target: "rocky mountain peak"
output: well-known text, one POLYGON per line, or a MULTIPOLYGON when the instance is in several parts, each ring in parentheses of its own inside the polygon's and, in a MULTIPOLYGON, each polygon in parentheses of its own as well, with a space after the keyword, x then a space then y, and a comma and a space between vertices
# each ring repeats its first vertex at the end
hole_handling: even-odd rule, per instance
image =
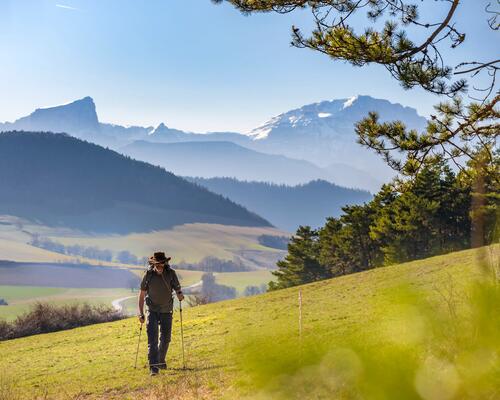
POLYGON ((67 104, 37 109, 29 116, 19 119, 15 123, 17 129, 59 132, 74 133, 95 133, 99 131, 99 123, 94 100, 90 97, 85 97, 67 104))

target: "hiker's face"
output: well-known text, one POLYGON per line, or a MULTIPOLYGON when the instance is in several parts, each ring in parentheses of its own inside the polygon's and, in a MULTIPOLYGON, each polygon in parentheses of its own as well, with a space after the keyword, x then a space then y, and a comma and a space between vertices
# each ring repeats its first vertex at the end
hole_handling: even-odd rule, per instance
POLYGON ((164 270, 165 264, 163 263, 155 263, 154 266, 155 271, 159 274, 162 274, 163 270, 164 270))

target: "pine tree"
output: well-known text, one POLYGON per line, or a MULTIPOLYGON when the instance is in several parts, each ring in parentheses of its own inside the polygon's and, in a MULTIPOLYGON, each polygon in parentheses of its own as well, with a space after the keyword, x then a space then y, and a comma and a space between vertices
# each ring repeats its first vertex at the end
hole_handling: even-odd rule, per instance
POLYGON ((288 246, 288 253, 285 258, 277 263, 278 270, 271 273, 277 277, 277 282, 271 282, 268 289, 272 290, 279 289, 298 285, 332 277, 331 273, 320 264, 319 259, 318 231, 314 230, 307 226, 301 226, 291 240, 288 246))

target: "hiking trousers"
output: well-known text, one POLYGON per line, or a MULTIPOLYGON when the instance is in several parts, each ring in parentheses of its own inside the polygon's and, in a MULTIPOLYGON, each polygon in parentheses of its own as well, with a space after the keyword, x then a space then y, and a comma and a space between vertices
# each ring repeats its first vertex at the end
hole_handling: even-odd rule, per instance
POLYGON ((168 313, 163 313, 151 311, 150 310, 147 322, 148 348, 148 356, 150 368, 161 366, 166 366, 166 357, 170 341, 171 341, 172 321, 172 312, 168 313))

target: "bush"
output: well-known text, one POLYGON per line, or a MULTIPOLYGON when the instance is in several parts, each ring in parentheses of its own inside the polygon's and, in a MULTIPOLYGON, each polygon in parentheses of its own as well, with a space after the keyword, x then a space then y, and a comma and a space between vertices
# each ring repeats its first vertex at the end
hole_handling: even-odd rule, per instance
POLYGON ((23 314, 10 324, 5 321, 0 321, 0 340, 10 339, 28 336, 43 333, 59 331, 99 323, 114 321, 123 318, 121 312, 117 311, 110 306, 82 304, 55 306, 47 303, 36 303, 31 310, 23 314))
POLYGON ((247 297, 248 296, 252 296, 265 293, 267 292, 267 285, 265 284, 263 284, 259 286, 250 285, 245 287, 243 294, 243 296, 247 297))
POLYGON ((139 259, 133 254, 126 250, 124 250, 119 252, 116 256, 116 260, 124 264, 137 265, 141 264, 140 263, 139 259))

